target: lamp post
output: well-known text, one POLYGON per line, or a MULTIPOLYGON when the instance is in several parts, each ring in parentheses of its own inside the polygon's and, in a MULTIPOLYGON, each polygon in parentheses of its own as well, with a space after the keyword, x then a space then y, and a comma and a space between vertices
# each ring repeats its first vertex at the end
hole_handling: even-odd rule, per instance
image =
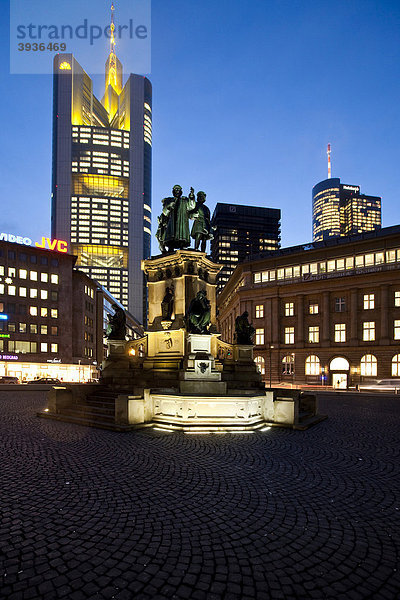
POLYGON ((269 344, 269 386, 271 389, 272 375, 272 350, 274 349, 274 345, 269 344))

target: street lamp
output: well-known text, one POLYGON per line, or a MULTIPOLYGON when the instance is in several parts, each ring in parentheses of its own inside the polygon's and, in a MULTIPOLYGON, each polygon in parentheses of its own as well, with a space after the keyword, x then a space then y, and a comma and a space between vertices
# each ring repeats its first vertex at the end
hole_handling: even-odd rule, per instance
POLYGON ((272 350, 274 349, 274 345, 270 344, 269 347, 269 386, 271 389, 272 373, 272 350))

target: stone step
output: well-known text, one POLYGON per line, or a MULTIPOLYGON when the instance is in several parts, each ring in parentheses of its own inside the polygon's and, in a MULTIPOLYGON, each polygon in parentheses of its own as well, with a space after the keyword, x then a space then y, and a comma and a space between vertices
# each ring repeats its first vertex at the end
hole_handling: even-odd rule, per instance
POLYGON ((95 422, 102 422, 100 421, 109 422, 114 422, 115 418, 115 414, 106 414, 103 412, 95 413, 89 410, 82 410, 74 408, 63 408, 58 414, 65 416, 79 418, 83 418, 95 422))
POLYGON ((40 417, 78 425, 80 425, 121 432, 127 432, 146 427, 152 426, 152 424, 129 425, 117 424, 113 422, 102 421, 98 420, 94 421, 85 417, 62 414, 43 413, 36 413, 40 417))
POLYGON ((111 408, 113 409, 115 406, 115 400, 112 401, 99 399, 91 399, 87 398, 83 401, 78 403, 78 405, 94 407, 98 407, 111 408))
POLYGON ((98 406, 90 405, 83 403, 79 403, 71 406, 68 408, 75 410, 86 412, 91 412, 95 414, 100 414, 115 415, 115 404, 110 405, 106 406, 102 405, 98 406))
POLYGON ((326 419, 327 419, 327 415, 321 415, 317 414, 317 415, 310 416, 310 417, 298 423, 293 426, 293 429, 298 430, 305 430, 314 425, 326 419))

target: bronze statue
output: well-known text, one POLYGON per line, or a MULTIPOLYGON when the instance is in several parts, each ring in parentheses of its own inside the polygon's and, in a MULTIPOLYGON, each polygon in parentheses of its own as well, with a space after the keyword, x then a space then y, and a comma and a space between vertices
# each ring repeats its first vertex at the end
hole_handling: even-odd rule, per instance
POLYGON ((185 319, 188 333, 206 334, 210 325, 211 319, 211 306, 205 291, 202 290, 197 293, 195 298, 191 300, 185 319))
POLYGON ((172 190, 173 197, 163 198, 163 210, 159 220, 159 226, 156 235, 159 242, 160 250, 163 252, 187 248, 190 244, 189 217, 189 212, 193 211, 195 204, 194 191, 192 187, 188 197, 182 195, 182 189, 180 185, 175 185, 172 190))
POLYGON ((174 300, 174 288, 167 287, 165 295, 161 303, 162 317, 163 320, 170 321, 172 317, 174 300))
POLYGON ((195 241, 195 250, 199 250, 199 246, 202 253, 206 251, 206 241, 213 239, 213 236, 210 218, 210 209, 205 205, 206 197, 206 193, 200 190, 197 194, 197 201, 194 209, 189 216, 195 220, 191 231, 191 236, 195 241))
POLYGON ((237 344, 252 345, 254 337, 255 331, 254 327, 249 323, 248 318, 248 312, 246 311, 241 315, 235 318, 235 340, 237 344))
POLYGON ((126 316, 124 311, 121 307, 114 303, 111 307, 115 310, 114 315, 107 314, 108 324, 106 332, 106 337, 110 340, 125 340, 126 332, 126 316))

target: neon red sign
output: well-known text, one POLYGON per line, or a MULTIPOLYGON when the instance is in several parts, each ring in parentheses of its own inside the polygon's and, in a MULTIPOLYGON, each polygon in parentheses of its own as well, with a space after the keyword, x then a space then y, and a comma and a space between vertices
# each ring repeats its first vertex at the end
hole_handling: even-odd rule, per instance
POLYGON ((35 244, 36 247, 41 248, 46 248, 52 250, 56 250, 59 252, 67 253, 68 249, 68 245, 66 241, 59 240, 55 239, 53 240, 50 238, 46 237, 42 237, 41 243, 37 242, 35 244))

